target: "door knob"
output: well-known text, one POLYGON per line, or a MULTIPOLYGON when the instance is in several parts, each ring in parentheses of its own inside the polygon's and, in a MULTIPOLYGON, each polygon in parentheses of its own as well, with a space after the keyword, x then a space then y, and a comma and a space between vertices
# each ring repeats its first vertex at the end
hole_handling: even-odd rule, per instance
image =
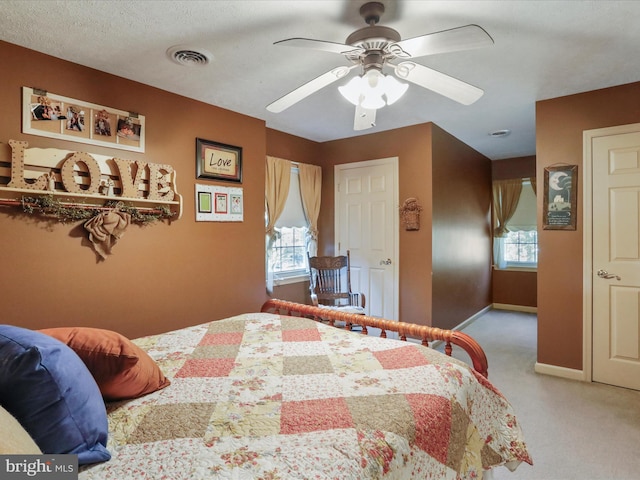
POLYGON ((389 265, 393 262, 392 261, 389 257, 385 262, 385 260, 381 260, 380 263, 380 265, 389 265))
POLYGON ((606 270, 601 269, 597 271, 598 278, 599 277, 605 279, 610 279, 614 278, 619 281, 622 279, 617 275, 613 274, 609 274, 606 270))

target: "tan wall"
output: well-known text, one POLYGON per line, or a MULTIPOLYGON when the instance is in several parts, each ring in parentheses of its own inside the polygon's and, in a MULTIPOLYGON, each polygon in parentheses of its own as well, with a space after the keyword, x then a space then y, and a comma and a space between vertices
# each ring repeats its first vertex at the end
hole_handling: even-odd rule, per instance
POLYGON ((2 70, 0 133, 0 161, 7 161, 10 154, 8 139, 29 141, 29 147, 49 147, 117 156, 121 158, 170 164, 176 169, 178 190, 184 197, 184 216, 178 221, 142 227, 133 224, 114 248, 114 254, 104 262, 98 262, 92 249, 87 245, 83 228, 75 224, 43 223, 4 206, 0 212, 0 284, 2 295, 2 322, 33 328, 74 324, 116 329, 130 336, 158 332, 258 309, 266 298, 264 282, 264 180, 265 130, 264 122, 9 44, 0 41, 0 63, 2 70), (21 134, 21 86, 38 87, 63 96, 142 114, 146 116, 146 150, 143 154, 21 134), (195 137, 241 146, 243 150, 244 221, 240 223, 194 222, 195 137))
MULTIPOLYGON (((583 131, 593 129, 640 122, 640 82, 554 99, 541 101, 536 104, 536 128, 537 172, 538 185, 542 188, 544 168, 559 163, 578 164, 578 219, 576 231, 539 230, 538 299, 538 362, 581 370, 583 358, 583 275, 590 273, 583 271, 583 190, 581 186, 583 162, 583 131)), ((542 196, 538 196, 538 226, 542 225, 542 196)))
MULTIPOLYGON (((537 307, 537 271, 493 270, 492 279, 493 303, 498 304, 533 307, 537 307)), ((492 161, 492 176, 493 180, 504 179, 536 177, 536 156, 529 156, 492 161)))

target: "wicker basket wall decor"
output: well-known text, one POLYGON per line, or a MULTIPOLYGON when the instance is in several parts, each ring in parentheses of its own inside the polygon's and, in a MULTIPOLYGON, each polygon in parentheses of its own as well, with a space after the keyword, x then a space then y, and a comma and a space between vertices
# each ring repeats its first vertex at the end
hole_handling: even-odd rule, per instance
POLYGON ((406 231, 414 231, 420 229, 420 213, 423 208, 419 204, 417 198, 407 198, 400 209, 400 215, 406 231))

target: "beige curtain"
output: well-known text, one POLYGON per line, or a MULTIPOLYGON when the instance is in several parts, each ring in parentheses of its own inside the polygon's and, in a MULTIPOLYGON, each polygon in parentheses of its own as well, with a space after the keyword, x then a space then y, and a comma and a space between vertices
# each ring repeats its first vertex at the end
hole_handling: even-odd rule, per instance
POLYGON ((266 161, 265 190, 265 206, 267 214, 265 231, 266 237, 266 256, 267 290, 270 294, 273 289, 273 273, 271 257, 271 248, 277 237, 274 227, 277 220, 285 206, 289 190, 291 170, 291 162, 283 159, 267 156, 266 161))
POLYGON ((322 172, 319 166, 298 163, 301 195, 305 215, 309 224, 308 228, 307 247, 310 256, 317 256, 318 222, 321 200, 322 172))
POLYGON ((530 180, 532 188, 535 194, 537 195, 537 177, 533 176, 535 177, 530 177, 529 181, 530 180))
POLYGON ((493 182, 493 198, 494 220, 494 228, 493 237, 503 237, 508 231, 506 224, 515 212, 520 196, 522 189, 522 179, 508 179, 506 180, 497 180, 493 182))

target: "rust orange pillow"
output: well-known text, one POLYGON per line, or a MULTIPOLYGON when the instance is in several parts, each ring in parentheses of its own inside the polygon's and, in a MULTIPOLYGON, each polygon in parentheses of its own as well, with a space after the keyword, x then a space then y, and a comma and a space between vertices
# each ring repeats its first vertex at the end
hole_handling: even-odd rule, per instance
POLYGON ((169 385, 170 381, 166 378, 155 362, 147 353, 124 336, 114 331, 87 327, 60 327, 39 330, 40 332, 55 338, 69 346, 81 358, 96 381, 105 400, 112 401, 139 397, 163 388, 169 385))

